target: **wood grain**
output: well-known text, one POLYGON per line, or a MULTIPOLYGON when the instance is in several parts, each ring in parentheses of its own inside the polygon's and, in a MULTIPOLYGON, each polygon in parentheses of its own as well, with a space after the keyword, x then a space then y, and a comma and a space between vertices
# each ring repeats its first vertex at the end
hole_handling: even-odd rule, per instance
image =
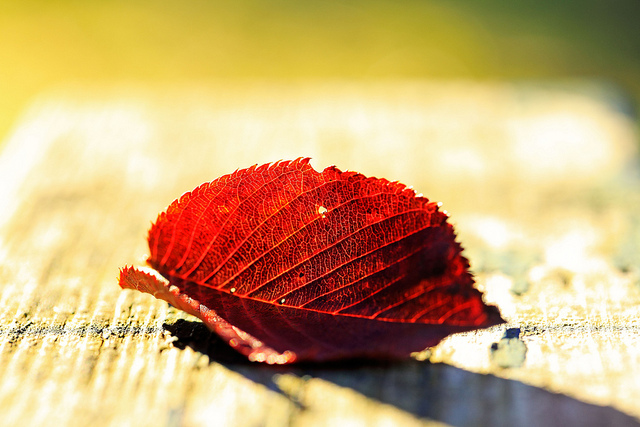
POLYGON ((288 86, 264 84, 158 90, 67 88, 45 95, 28 110, 4 145, 0 160, 0 410, 5 425, 335 425, 340 421, 360 425, 568 425, 636 425, 640 416, 640 235, 637 145, 634 122, 591 86, 566 88, 458 83, 392 82, 375 84, 321 83, 288 86), (522 366, 502 369, 490 358, 490 345, 501 338, 505 327, 451 337, 408 363, 311 365, 277 368, 246 363, 208 332, 198 321, 148 296, 118 290, 117 269, 124 264, 142 264, 146 256, 146 230, 157 213, 181 193, 238 167, 308 155, 317 169, 331 165, 404 182, 433 199, 442 201, 456 224, 479 285, 514 327, 519 327, 528 350, 522 366))

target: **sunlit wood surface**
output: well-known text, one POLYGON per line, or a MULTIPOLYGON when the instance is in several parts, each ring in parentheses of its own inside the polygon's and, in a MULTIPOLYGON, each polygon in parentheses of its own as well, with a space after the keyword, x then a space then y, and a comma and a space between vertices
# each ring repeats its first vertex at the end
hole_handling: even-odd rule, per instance
POLYGON ((242 426, 319 425, 636 425, 640 417, 640 206, 636 127, 621 101, 594 84, 517 86, 503 84, 391 82, 375 84, 330 83, 172 88, 162 92, 123 88, 108 90, 70 88, 43 95, 22 117, 0 153, 0 403, 1 425, 238 425, 242 426), (517 345, 490 355, 491 344, 500 341, 506 326, 454 336, 407 362, 276 367, 248 363, 213 337, 198 321, 149 296, 121 290, 116 284, 119 266, 145 263, 146 230, 159 211, 185 191, 243 166, 309 155, 318 170, 330 165, 403 182, 444 205, 454 222, 487 301, 498 305, 511 328, 520 328, 527 358, 517 345))

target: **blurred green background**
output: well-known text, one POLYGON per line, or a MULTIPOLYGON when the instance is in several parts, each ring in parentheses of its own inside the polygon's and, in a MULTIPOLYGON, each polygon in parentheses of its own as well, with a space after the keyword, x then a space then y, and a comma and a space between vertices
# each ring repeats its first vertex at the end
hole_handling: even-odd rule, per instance
POLYGON ((640 100, 640 0, 606 2, 599 0, 476 1, 376 0, 333 1, 251 0, 216 1, 114 0, 86 1, 2 0, 0 4, 0 141, 6 136, 22 111, 38 93, 67 82, 93 85, 131 83, 160 87, 164 85, 232 79, 369 79, 404 78, 493 80, 498 79, 602 79, 627 92, 634 101, 640 100))

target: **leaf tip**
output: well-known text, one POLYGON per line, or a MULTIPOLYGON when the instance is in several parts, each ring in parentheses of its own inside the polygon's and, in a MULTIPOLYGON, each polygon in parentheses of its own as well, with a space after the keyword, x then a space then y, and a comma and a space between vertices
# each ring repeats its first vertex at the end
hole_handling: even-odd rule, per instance
POLYGON ((120 269, 119 280, 119 286, 123 289, 131 289, 154 294, 157 290, 165 287, 169 283, 153 269, 146 267, 134 267, 128 265, 120 269))

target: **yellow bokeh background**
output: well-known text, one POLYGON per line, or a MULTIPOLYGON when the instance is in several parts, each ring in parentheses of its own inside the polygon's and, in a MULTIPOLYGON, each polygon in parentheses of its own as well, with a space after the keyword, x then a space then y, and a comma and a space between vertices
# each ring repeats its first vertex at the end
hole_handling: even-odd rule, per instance
POLYGON ((176 84, 230 80, 355 79, 461 79, 484 80, 593 78, 609 82, 640 100, 640 3, 634 0, 618 2, 614 5, 594 0, 561 2, 548 0, 532 2, 483 1, 479 2, 410 1, 275 1, 253 0, 219 1, 155 1, 143 0, 77 1, 7 0, 0 3, 0 140, 4 138, 29 102, 40 93, 67 83, 99 85, 130 83, 158 88, 176 84))

